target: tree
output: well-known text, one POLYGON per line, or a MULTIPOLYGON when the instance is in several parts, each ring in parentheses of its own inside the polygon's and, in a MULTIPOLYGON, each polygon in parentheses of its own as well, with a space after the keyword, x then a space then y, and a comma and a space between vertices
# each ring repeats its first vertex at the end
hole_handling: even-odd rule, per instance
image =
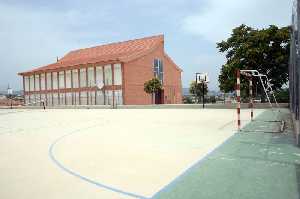
POLYGON ((162 89, 162 85, 159 79, 158 78, 154 78, 150 80, 149 80, 144 83, 144 91, 149 94, 151 94, 152 99, 152 103, 153 105, 154 93, 155 93, 161 90, 162 89))
POLYGON ((287 88, 283 89, 281 89, 275 92, 275 96, 278 103, 289 103, 289 89, 287 88))
POLYGON ((209 99, 209 103, 215 104, 216 102, 216 96, 210 96, 209 99))
POLYGON ((184 96, 183 99, 183 103, 186 104, 193 104, 194 102, 192 98, 193 97, 188 96, 184 96))
MULTIPOLYGON (((260 73, 267 74, 273 85, 273 89, 276 90, 280 89, 288 80, 288 69, 290 42, 290 28, 288 27, 279 28, 274 25, 269 26, 269 28, 260 30, 252 28, 243 24, 233 30, 230 38, 217 44, 219 51, 226 54, 226 63, 222 66, 221 71, 219 76, 220 90, 224 92, 229 92, 234 91, 236 82, 236 69, 249 69, 258 70, 260 73)), ((248 86, 248 82, 243 77, 241 80, 241 88, 245 90, 248 86)))
MULTIPOLYGON (((197 84, 196 81, 193 81, 190 85, 190 87, 189 92, 195 96, 197 100, 198 104, 200 102, 203 95, 203 83, 201 83, 197 84)), ((206 95, 208 91, 207 83, 206 85, 204 82, 204 95, 206 95)))

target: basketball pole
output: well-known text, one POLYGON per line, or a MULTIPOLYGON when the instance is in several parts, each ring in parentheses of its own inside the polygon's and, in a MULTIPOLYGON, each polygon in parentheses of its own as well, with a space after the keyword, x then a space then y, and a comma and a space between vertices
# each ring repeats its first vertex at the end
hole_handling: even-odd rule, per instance
POLYGON ((205 90, 205 85, 203 84, 205 84, 203 80, 202 85, 202 93, 203 91, 202 95, 203 94, 202 98, 203 102, 203 110, 205 107, 205 101, 204 103, 205 97, 204 98, 205 90))
POLYGON ((209 81, 207 73, 196 73, 196 83, 197 85, 202 84, 202 100, 203 110, 205 107, 205 84, 206 86, 209 81))

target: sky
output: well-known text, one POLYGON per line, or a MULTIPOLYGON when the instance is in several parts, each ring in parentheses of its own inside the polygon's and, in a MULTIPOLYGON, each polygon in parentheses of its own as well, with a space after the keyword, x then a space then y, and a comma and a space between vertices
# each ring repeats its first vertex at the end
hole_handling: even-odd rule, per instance
POLYGON ((272 24, 279 26, 288 26, 291 22, 292 0, 159 0, 124 0, 120 1, 100 0, 81 1, 77 0, 53 0, 49 1, 35 0, 0 0, 0 90, 5 90, 9 84, 15 91, 22 88, 21 77, 16 73, 55 62, 57 57, 62 57, 71 50, 95 46, 103 44, 161 34, 165 35, 165 52, 183 69, 182 80, 183 87, 189 87, 190 82, 194 80, 196 72, 207 72, 210 80, 209 90, 218 90, 218 77, 221 67, 225 62, 225 55, 218 52, 216 43, 228 38, 233 28, 243 23, 256 28, 265 28, 272 24))

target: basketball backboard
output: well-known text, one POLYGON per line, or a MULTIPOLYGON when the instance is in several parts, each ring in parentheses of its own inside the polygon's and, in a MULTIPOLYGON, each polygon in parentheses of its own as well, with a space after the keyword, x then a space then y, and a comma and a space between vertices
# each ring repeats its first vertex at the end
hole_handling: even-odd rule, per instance
POLYGON ((208 73, 196 73, 196 82, 197 84, 202 83, 209 83, 209 80, 208 73))

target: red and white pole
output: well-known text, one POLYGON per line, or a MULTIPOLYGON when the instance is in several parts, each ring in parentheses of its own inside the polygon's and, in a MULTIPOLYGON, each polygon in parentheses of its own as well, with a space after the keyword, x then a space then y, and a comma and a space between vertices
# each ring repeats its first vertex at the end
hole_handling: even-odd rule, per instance
POLYGON ((237 83, 236 88, 237 104, 237 117, 238 115, 237 119, 238 131, 240 131, 241 127, 240 112, 241 105, 240 98, 240 70, 238 70, 236 71, 237 83))
POLYGON ((249 93, 250 101, 251 115, 251 121, 253 121, 253 86, 252 77, 253 76, 249 77, 249 93))

